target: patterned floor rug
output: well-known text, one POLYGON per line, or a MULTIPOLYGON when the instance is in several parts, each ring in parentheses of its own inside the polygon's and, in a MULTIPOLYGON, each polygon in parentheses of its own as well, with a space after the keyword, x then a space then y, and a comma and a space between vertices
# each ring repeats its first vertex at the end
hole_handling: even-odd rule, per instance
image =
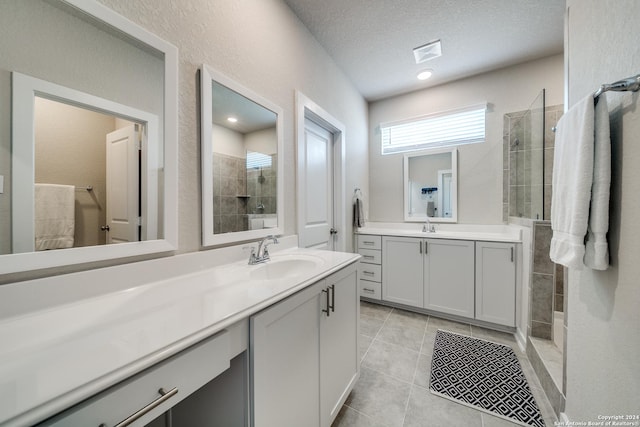
POLYGON ((435 339, 430 379, 430 389, 432 393, 526 426, 545 427, 544 421, 526 380, 516 355, 510 347, 454 333, 438 330, 435 339))

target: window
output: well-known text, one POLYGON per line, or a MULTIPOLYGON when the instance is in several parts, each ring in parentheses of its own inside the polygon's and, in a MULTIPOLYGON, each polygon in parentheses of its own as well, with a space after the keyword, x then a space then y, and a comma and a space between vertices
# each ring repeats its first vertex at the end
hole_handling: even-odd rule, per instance
POLYGON ((265 154, 259 152, 247 151, 246 156, 246 169, 257 168, 255 169, 262 168, 271 167, 272 163, 272 156, 265 154))
POLYGON ((388 154, 458 145, 485 142, 485 120, 486 104, 480 104, 460 109, 437 113, 392 123, 381 124, 382 154, 388 154))

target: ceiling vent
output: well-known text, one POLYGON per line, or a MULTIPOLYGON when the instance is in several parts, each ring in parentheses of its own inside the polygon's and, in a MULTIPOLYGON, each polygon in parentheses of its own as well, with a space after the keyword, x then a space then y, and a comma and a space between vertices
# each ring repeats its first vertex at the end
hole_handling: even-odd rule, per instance
POLYGON ((437 40, 413 49, 416 65, 438 57, 442 56, 441 49, 441 44, 440 40, 437 40))

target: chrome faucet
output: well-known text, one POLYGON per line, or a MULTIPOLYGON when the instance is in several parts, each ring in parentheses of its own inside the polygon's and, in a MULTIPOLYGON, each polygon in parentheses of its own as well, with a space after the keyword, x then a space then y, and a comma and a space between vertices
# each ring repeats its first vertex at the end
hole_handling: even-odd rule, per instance
POLYGON ((270 235, 264 238, 259 242, 257 251, 252 246, 249 261, 249 265, 252 265, 265 262, 269 260, 270 256, 268 250, 268 246, 273 243, 274 244, 278 244, 279 242, 276 236, 270 235), (271 241, 271 243, 268 242, 271 241))
POLYGON ((432 224, 431 223, 428 215, 427 214, 423 227, 422 232, 426 232, 430 233, 435 232, 435 226, 432 224))

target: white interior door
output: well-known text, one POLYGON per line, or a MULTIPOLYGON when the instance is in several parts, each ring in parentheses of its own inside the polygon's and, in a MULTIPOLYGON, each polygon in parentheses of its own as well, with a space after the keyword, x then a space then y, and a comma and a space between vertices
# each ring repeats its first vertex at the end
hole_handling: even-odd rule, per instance
POLYGON ((302 167, 300 171, 300 181, 303 200, 300 215, 302 216, 301 227, 299 231, 299 243, 301 247, 334 250, 334 215, 333 150, 333 135, 330 131, 305 118, 304 142, 299 147, 303 152, 301 153, 302 167))
POLYGON ((107 224, 106 231, 107 235, 106 244, 139 241, 140 232, 139 187, 140 160, 139 153, 139 144, 140 138, 139 125, 131 125, 108 134, 106 138, 106 212, 107 224))

